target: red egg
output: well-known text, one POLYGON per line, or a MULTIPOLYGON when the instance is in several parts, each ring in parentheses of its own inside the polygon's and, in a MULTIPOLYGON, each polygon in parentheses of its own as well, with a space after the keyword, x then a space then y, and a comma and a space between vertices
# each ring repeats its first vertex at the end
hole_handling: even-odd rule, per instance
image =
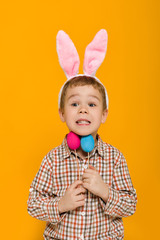
POLYGON ((70 149, 75 150, 79 148, 80 146, 80 139, 78 135, 73 132, 69 132, 71 133, 68 133, 67 138, 67 143, 70 149))

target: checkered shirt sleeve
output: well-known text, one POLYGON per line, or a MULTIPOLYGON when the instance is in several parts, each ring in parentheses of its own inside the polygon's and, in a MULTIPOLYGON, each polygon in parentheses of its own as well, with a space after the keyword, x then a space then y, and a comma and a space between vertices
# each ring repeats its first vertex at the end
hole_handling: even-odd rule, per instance
POLYGON ((60 199, 60 197, 54 195, 53 192, 53 183, 52 162, 48 153, 44 158, 41 165, 39 170, 31 185, 30 190, 29 198, 27 203, 28 207, 28 213, 33 217, 37 218, 37 219, 51 222, 54 224, 56 224, 61 221, 65 214, 60 215, 58 209, 58 203, 60 199))
POLYGON ((136 191, 133 186, 126 161, 122 153, 118 151, 118 153, 115 157, 115 161, 113 173, 113 177, 112 186, 109 187, 109 195, 106 205, 101 199, 101 204, 104 210, 105 214, 107 214, 113 217, 120 217, 120 218, 129 216, 133 214, 136 210, 137 198, 136 191))

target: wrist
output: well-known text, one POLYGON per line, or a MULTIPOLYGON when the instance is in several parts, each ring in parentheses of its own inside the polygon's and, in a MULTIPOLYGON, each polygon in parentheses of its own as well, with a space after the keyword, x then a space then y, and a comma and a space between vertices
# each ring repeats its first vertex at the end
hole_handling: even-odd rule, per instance
POLYGON ((61 198, 58 204, 58 208, 59 214, 63 213, 64 209, 63 211, 63 205, 61 200, 62 200, 61 198))
POLYGON ((109 197, 109 187, 105 184, 103 189, 102 192, 101 196, 100 196, 106 204, 109 197))

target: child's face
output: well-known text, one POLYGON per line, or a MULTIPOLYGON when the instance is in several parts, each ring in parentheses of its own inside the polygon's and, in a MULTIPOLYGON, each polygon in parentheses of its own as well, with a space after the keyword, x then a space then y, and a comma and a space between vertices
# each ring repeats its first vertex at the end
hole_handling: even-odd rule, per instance
POLYGON ((99 91, 90 85, 85 85, 87 86, 78 86, 70 88, 68 88, 66 94, 65 98, 64 111, 59 110, 60 117, 62 121, 66 123, 70 131, 72 131, 77 134, 81 136, 83 136, 91 134, 94 138, 95 139, 97 132, 101 124, 105 122, 107 117, 108 112, 107 110, 103 110, 103 106, 102 97, 99 91))

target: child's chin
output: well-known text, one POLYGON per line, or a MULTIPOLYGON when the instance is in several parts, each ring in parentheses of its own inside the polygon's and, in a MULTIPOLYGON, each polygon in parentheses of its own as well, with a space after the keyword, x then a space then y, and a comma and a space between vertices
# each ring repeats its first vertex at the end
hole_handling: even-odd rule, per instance
POLYGON ((80 136, 86 136, 92 134, 91 132, 87 131, 78 131, 76 134, 80 136))

